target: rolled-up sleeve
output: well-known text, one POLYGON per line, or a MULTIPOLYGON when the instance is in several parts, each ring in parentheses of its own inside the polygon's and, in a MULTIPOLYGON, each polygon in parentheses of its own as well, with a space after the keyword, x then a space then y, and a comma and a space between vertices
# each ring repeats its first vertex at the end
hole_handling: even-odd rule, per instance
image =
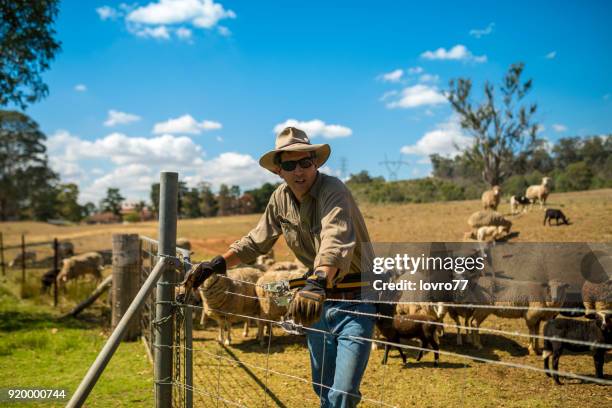
POLYGON ((347 192, 341 191, 340 192, 332 191, 323 195, 321 202, 321 220, 320 247, 315 259, 314 264, 315 269, 321 266, 329 266, 338 268, 339 270, 334 280, 337 281, 343 278, 349 271, 354 250, 356 243, 355 233, 351 219, 350 220, 352 204, 347 192))
POLYGON ((231 244, 230 248, 239 258, 244 263, 251 263, 260 255, 267 253, 272 247, 282 232, 277 215, 277 205, 275 201, 276 194, 273 194, 269 201, 265 211, 255 228, 250 231, 247 235, 231 244))

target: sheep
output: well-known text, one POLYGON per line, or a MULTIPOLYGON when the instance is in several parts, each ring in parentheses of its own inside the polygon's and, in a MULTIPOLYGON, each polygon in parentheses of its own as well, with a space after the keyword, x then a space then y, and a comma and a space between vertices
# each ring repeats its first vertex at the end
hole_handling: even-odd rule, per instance
MULTIPOLYGON (((505 318, 523 318, 528 326, 530 336, 538 335, 541 322, 554 318, 559 312, 540 309, 545 308, 561 308, 565 301, 569 285, 560 281, 552 279, 547 282, 521 281, 510 280, 503 283, 482 277, 477 280, 477 285, 483 289, 482 295, 493 294, 484 304, 494 304, 496 308, 479 308, 474 311, 471 323, 473 330, 475 345, 480 348, 478 333, 479 325, 491 314, 505 318), (514 307, 511 309, 507 306, 514 307)), ((538 338, 530 337, 528 349, 530 354, 539 354, 538 338)))
MULTIPOLYGON (((257 285, 255 289, 260 305, 260 317, 263 319, 278 321, 286 314, 287 310, 286 306, 280 306, 272 299, 272 295, 268 292, 264 290, 263 285, 274 282, 299 278, 304 275, 299 271, 293 270, 278 270, 276 271, 268 271, 257 280, 257 285)), ((262 346, 264 345, 264 329, 266 326, 270 337, 270 342, 272 339, 272 323, 266 323, 259 326, 257 337, 259 339, 262 346)))
POLYGON ((500 186, 496 185, 491 188, 491 189, 484 192, 481 197, 482 204, 484 210, 490 209, 496 211, 500 201, 501 195, 501 190, 500 186))
POLYGON ((520 206, 522 212, 526 211, 527 205, 532 203, 531 202, 527 197, 523 196, 520 196, 515 195, 511 196, 510 201, 511 211, 512 215, 515 215, 519 213, 519 208, 520 206))
POLYGON ((563 224, 569 225, 569 219, 565 216, 561 210, 557 209, 553 209, 547 208, 549 209, 546 209, 543 225, 546 225, 546 221, 548 220, 548 224, 550 227, 552 219, 556 219, 556 224, 558 227, 560 219, 563 224))
POLYGON ((612 279, 598 283, 587 280, 584 283, 581 290, 584 307, 587 314, 597 311, 612 310, 612 279))
POLYGON ((48 292, 50 288, 56 280, 57 273, 55 269, 51 269, 47 271, 46 271, 41 278, 41 293, 48 293, 48 292))
POLYGON ((503 216, 499 213, 495 211, 488 210, 486 211, 478 211, 470 215, 467 222, 470 227, 473 228, 471 232, 466 233, 466 238, 476 238, 479 227, 490 226, 502 226, 505 233, 508 234, 510 231, 512 226, 512 222, 508 220, 503 216))
POLYGON ((308 271, 308 268, 294 261, 279 261, 281 262, 276 262, 268 267, 266 271, 293 271, 300 272, 302 275, 308 271))
POLYGON ((199 293, 202 299, 203 309, 201 320, 202 324, 206 318, 213 318, 217 323, 219 328, 218 341, 226 346, 231 344, 231 323, 245 321, 243 336, 248 336, 248 319, 234 315, 259 316, 259 304, 255 288, 256 283, 261 275, 261 271, 255 268, 246 267, 231 270, 225 275, 213 274, 201 285, 199 293))
POLYGON ((185 238, 177 238, 176 241, 176 247, 181 248, 186 250, 191 251, 191 247, 192 247, 190 242, 189 239, 185 238))
POLYGON ((595 319, 590 321, 586 321, 574 319, 560 318, 554 319, 547 322, 544 327, 544 336, 595 343, 595 345, 589 346, 570 343, 559 340, 552 340, 548 339, 544 340, 544 351, 542 355, 547 376, 550 377, 549 366, 549 360, 552 355, 552 367, 555 372, 551 374, 554 380, 557 385, 563 385, 559 379, 558 370, 559 359, 565 349, 575 352, 586 352, 591 351, 593 355, 596 377, 602 379, 604 378, 603 368, 605 359, 606 348, 598 347, 596 344, 612 345, 612 316, 598 312, 587 317, 595 319))
POLYGON ((18 267, 23 266, 24 262, 24 258, 25 260, 25 264, 27 264, 29 260, 31 262, 35 262, 36 260, 36 252, 34 251, 24 251, 26 252, 21 252, 16 255, 13 260, 12 260, 8 263, 9 268, 14 268, 18 267))
MULTIPOLYGON (((432 324, 438 322, 435 318, 425 315, 420 314, 412 315, 399 315, 395 314, 395 307, 391 304, 380 304, 379 309, 381 316, 376 321, 376 326, 388 342, 399 343, 401 339, 416 339, 420 340, 422 348, 430 348, 434 350, 434 366, 438 368, 439 362, 439 340, 443 333, 442 325, 432 324), (424 324, 423 320, 429 322, 424 324)), ((387 343, 385 349, 382 365, 386 364, 390 347, 387 343)), ((406 357, 403 352, 401 347, 397 347, 404 363, 406 365, 406 357)), ((419 362, 423 355, 423 350, 420 350, 416 359, 419 362)))
POLYGON ((540 204, 540 208, 542 209, 546 203, 546 199, 550 193, 550 185, 551 179, 548 177, 543 177, 541 185, 532 185, 527 188, 525 195, 531 202, 531 207, 537 200, 540 204))
POLYGON ((256 258, 256 264, 265 266, 267 270, 267 268, 275 263, 274 249, 271 249, 267 254, 261 255, 256 258))
POLYGON ((504 226, 484 226, 477 229, 477 240, 481 242, 490 241, 495 241, 503 237, 506 231, 504 226))
POLYGON ((102 265, 102 256, 96 252, 90 252, 67 258, 62 261, 62 267, 56 278, 57 285, 63 287, 68 280, 89 274, 93 275, 98 281, 102 277, 101 272, 103 268, 102 265))

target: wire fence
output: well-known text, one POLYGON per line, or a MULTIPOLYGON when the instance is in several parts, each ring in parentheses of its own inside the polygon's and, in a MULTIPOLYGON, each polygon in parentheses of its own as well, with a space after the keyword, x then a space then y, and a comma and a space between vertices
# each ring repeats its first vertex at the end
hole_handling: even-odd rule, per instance
MULTIPOLYGON (((173 390, 173 406, 190 406, 186 399, 193 398, 193 405, 208 407, 271 407, 316 406, 319 402, 314 390, 331 389, 330 385, 313 382, 307 354, 304 349, 304 337, 278 336, 279 333, 288 331, 287 321, 265 319, 260 316, 207 308, 206 312, 224 317, 217 325, 225 326, 228 321, 254 323, 260 326, 270 324, 277 336, 272 347, 272 335, 262 347, 257 340, 244 340, 232 346, 220 344, 210 330, 187 330, 186 316, 195 317, 206 310, 203 305, 187 305, 175 302, 165 302, 173 305, 175 324, 175 337, 172 349, 174 357, 173 390), (277 358, 285 352, 299 354, 300 358, 290 362, 277 358), (193 372, 191 383, 185 378, 188 365, 193 372), (193 336, 193 345, 185 338, 193 336)), ((467 368, 470 361, 505 368, 540 374, 554 374, 567 378, 607 386, 612 385, 612 381, 570 371, 547 369, 528 364, 480 356, 466 348, 459 351, 435 350, 418 345, 392 342, 384 339, 344 335, 347 339, 416 352, 430 352, 461 361, 458 366, 467 368)), ((363 406, 392 407, 402 405, 390 395, 389 391, 396 381, 387 378, 387 369, 385 365, 381 374, 374 378, 364 378, 364 395, 360 396, 363 406)), ((574 339, 554 337, 486 327, 478 327, 480 332, 504 336, 553 341, 561 341, 572 345, 610 349, 612 345, 574 339)), ((345 302, 411 304, 465 308, 483 308, 494 309, 507 308, 497 305, 481 305, 427 302, 400 302, 349 300, 345 302)), ((440 321, 424 320, 403 315, 402 319, 470 332, 476 328, 468 323, 464 325, 440 321)), ((508 306, 509 309, 551 311, 555 312, 583 310, 574 308, 558 308, 523 306, 508 306)), ((305 333, 316 333, 337 338, 338 334, 308 327, 294 326, 293 331, 305 333)), ((385 315, 334 308, 335 311, 379 319, 394 318, 385 315)), ((224 295, 231 298, 263 299, 257 296, 224 290, 224 295)), ((180 256, 179 274, 191 266, 190 260, 180 256)), ((222 276, 238 283, 266 288, 253 282, 222 276)), ((149 325, 148 334, 152 332, 150 326, 156 317, 149 315, 146 319, 143 315, 143 324, 149 325)), ((143 253, 154 254, 153 250, 143 245, 143 253)), ((149 309, 154 311, 155 299, 151 299, 149 309)), ((150 348, 154 347, 149 337, 147 342, 150 348)), ((335 298, 333 302, 344 302, 335 298)), ((350 394, 341 390, 335 391, 350 394)))

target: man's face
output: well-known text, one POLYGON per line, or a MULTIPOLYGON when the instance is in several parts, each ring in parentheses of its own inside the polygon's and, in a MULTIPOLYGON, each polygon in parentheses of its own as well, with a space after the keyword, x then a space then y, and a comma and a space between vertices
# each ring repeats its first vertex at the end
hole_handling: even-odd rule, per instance
MULTIPOLYGON (((309 168, 304 169, 298 164, 293 171, 286 171, 279 167, 279 174, 281 178, 286 181, 287 184, 298 199, 301 199, 311 188, 316 178, 317 170, 314 158, 313 163, 309 168)), ((305 158, 309 158, 311 154, 310 152, 283 152, 281 156, 281 162, 290 161, 296 161, 305 158)))

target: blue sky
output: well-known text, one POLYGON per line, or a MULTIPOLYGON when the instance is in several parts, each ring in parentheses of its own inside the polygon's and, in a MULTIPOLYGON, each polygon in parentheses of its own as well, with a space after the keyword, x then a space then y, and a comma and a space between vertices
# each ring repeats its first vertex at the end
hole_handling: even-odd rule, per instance
POLYGON ((612 131, 612 27, 612 3, 605 1, 430 2, 426 4, 378 1, 302 2, 182 0, 142 1, 138 3, 63 0, 56 28, 64 47, 44 77, 50 88, 50 96, 27 110, 47 134, 51 163, 64 180, 79 183, 83 201, 98 201, 108 187, 118 187, 131 200, 147 198, 151 182, 156 181, 160 170, 176 170, 191 186, 201 182, 238 184, 245 189, 277 178, 257 166, 258 157, 273 146, 274 130, 293 120, 310 132, 314 142, 332 144, 332 155, 324 171, 338 175, 344 157, 348 174, 365 169, 374 175, 389 176, 381 161, 386 158, 408 162, 398 173, 399 178, 424 177, 432 170, 427 155, 434 152, 452 156, 454 143, 467 144, 470 136, 463 134, 442 95, 452 77, 472 77, 478 101, 484 79, 498 83, 510 63, 521 61, 526 64, 525 76, 534 79, 534 87, 527 100, 539 103, 538 121, 544 126, 540 135, 554 141, 562 136, 601 134, 612 131))

